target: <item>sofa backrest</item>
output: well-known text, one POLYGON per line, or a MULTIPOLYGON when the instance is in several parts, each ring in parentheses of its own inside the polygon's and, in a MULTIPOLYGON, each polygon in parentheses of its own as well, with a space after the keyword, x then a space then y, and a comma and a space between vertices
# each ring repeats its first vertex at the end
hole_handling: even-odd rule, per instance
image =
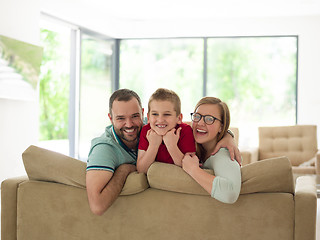
MULTIPOLYGON (((263 192, 279 192, 294 193, 294 184, 292 170, 289 160, 285 157, 275 158, 261 161, 246 165, 241 168, 241 174, 242 182, 240 194, 245 194, 263 192)), ((158 162, 154 162, 150 167, 147 173, 148 182, 150 187, 162 190, 176 192, 200 195, 210 195, 206 191, 185 172, 182 168, 175 165, 167 164, 158 162)), ((213 170, 206 170, 208 173, 213 174, 213 170)))
POLYGON ((283 156, 287 156, 293 166, 297 166, 304 162, 309 160, 314 157, 317 151, 317 125, 296 125, 294 126, 265 127, 259 127, 259 160, 283 156))
MULTIPOLYGON (((51 182, 55 182, 81 188, 86 188, 86 163, 77 159, 72 158, 59 153, 31 145, 30 147, 26 149, 22 155, 24 165, 28 176, 30 180, 46 181, 51 182)), ((128 176, 127 180, 122 190, 121 195, 129 195, 138 193, 143 191, 149 187, 146 176, 142 173, 134 172, 128 176)))
MULTIPOLYGON (((81 188, 86 188, 85 178, 86 170, 86 163, 76 159, 48 150, 34 146, 30 146, 23 154, 23 160, 27 174, 30 180, 46 181, 51 182, 55 182, 81 188)), ((210 195, 180 167, 170 164, 156 162, 151 165, 147 173, 147 176, 143 173, 134 172, 129 175, 122 190, 121 195, 129 195, 138 193, 144 191, 150 187, 163 190, 184 193, 200 195, 210 195)), ((293 176, 290 161, 285 157, 270 159, 246 165, 241 168, 242 181, 242 185, 240 194, 244 194, 260 192, 281 192, 294 193, 293 176)), ((208 173, 213 174, 213 170, 206 170, 208 173)))

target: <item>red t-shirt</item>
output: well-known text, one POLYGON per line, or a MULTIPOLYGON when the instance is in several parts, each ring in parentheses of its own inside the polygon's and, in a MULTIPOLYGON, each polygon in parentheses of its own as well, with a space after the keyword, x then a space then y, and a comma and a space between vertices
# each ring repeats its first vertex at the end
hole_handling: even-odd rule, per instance
MULTIPOLYGON (((188 124, 183 123, 181 124, 176 124, 178 125, 174 128, 178 129, 180 127, 181 127, 180 136, 178 143, 178 147, 183 154, 187 153, 188 152, 194 152, 196 151, 195 142, 192 129, 188 124)), ((157 155, 155 160, 161 162, 167 163, 174 164, 173 160, 168 151, 164 143, 165 142, 162 142, 159 147, 157 155)), ((146 151, 148 149, 149 143, 146 136, 149 129, 151 129, 150 124, 146 124, 142 129, 140 135, 139 144, 138 149, 146 151)))

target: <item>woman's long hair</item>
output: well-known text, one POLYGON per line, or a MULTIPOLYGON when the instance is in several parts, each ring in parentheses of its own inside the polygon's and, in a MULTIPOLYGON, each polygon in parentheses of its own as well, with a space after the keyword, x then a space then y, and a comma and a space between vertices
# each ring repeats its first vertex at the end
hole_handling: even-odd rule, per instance
MULTIPOLYGON (((218 105, 220 110, 221 116, 222 131, 218 134, 217 138, 217 142, 219 142, 227 132, 228 129, 230 124, 230 114, 229 109, 226 103, 221 101, 219 98, 211 97, 204 97, 197 103, 194 112, 196 112, 196 111, 200 105, 207 104, 214 104, 218 105)), ((207 153, 205 149, 204 149, 202 145, 197 143, 196 146, 196 153, 201 162, 203 162, 207 159, 204 159, 207 153)))

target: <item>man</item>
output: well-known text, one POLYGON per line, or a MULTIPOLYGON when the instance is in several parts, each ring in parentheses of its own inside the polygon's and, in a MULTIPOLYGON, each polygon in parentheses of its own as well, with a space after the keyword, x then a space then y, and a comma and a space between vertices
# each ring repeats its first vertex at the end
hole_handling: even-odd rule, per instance
MULTIPOLYGON (((127 177, 130 173, 136 171, 137 150, 140 132, 143 125, 143 118, 144 110, 142 107, 140 98, 135 92, 127 89, 121 89, 114 92, 110 98, 109 103, 109 118, 112 124, 106 128, 105 133, 101 136, 92 140, 92 144, 87 163, 86 185, 88 198, 91 211, 97 215, 102 215, 112 204, 120 194, 127 177)), ((236 158, 239 163, 241 158, 239 151, 235 145, 231 136, 228 133, 217 145, 216 151, 221 147, 228 147, 232 159, 236 158)))

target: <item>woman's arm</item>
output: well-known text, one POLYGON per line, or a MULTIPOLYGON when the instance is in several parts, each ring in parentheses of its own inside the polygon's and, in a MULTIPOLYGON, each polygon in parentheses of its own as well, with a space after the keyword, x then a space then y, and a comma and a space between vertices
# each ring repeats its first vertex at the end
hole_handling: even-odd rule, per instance
POLYGON ((195 153, 186 153, 182 161, 182 167, 185 172, 186 172, 200 185, 210 194, 211 194, 212 187, 212 183, 215 177, 215 176, 208 173, 201 169, 199 165, 199 160, 195 153))
POLYGON ((241 176, 240 167, 236 161, 230 161, 230 155, 226 149, 222 149, 215 155, 210 157, 204 164, 205 166, 214 170, 215 176, 208 173, 199 167, 199 162, 198 158, 194 155, 186 154, 182 162, 182 166, 185 171, 196 181, 214 198, 222 202, 227 203, 234 203, 237 199, 239 195, 241 187, 241 176))
POLYGON ((204 167, 207 167, 213 169, 216 177, 212 183, 211 196, 215 198, 220 201, 227 203, 233 203, 237 200, 240 193, 241 187, 241 172, 239 164, 235 161, 230 161, 230 155, 227 149, 221 148, 218 153, 209 157, 204 164, 204 167))

